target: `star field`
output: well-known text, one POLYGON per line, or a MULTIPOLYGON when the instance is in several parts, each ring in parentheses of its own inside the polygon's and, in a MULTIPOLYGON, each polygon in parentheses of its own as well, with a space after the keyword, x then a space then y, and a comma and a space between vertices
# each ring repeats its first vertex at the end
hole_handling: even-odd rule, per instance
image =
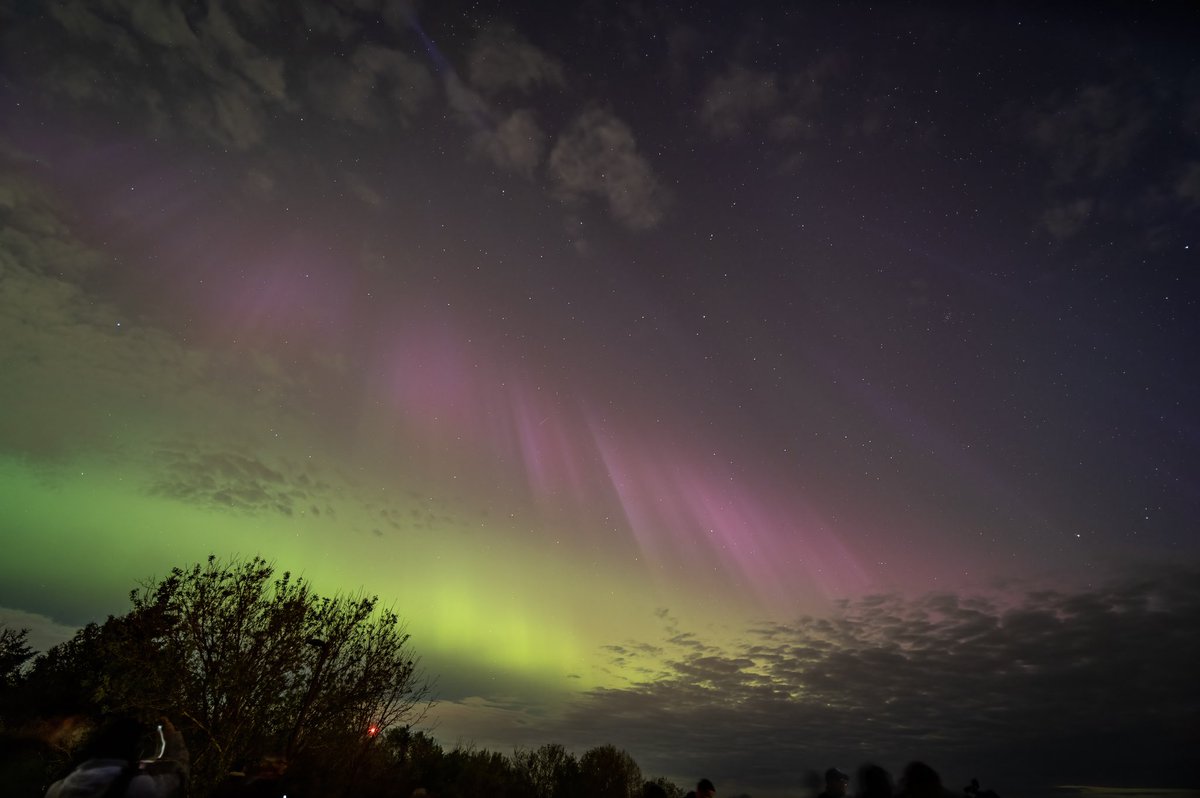
MULTIPOLYGON (((955 5, 564 4, 361 2, 105 3, 0 6, 0 525, 0 608, 47 645, 121 605, 132 584, 204 556, 262 555, 332 591, 366 589, 396 603, 430 669, 441 673, 443 734, 493 745, 618 742, 654 772, 693 782, 698 771, 762 795, 786 789, 788 763, 769 758, 776 739, 808 729, 808 697, 870 713, 882 650, 928 668, 938 645, 960 651, 992 688, 950 678, 937 712, 858 729, 788 752, 817 770, 867 749, 940 759, 950 768, 1021 755, 1021 740, 994 687, 1047 695, 1001 666, 1010 656, 1061 679, 1047 626, 1073 619, 1085 659, 1126 664, 1099 641, 1157 605, 1187 629, 1200 553, 1195 348, 1200 337, 1195 236, 1200 209, 1200 66, 1192 48, 1198 18, 1187 6, 1102 3, 1085 10, 955 5), (992 753, 932 743, 927 727, 974 733, 965 705, 1004 728, 992 753), (730 731, 772 730, 729 756, 681 720, 711 708, 730 731), (844 644, 851 682, 823 683, 825 670, 844 644), (627 741, 609 721, 586 721, 600 711, 629 719, 627 741)), ((1200 701, 1177 673, 1141 672, 1144 683, 1179 684, 1178 706, 1115 781, 1160 772, 1200 701)), ((1097 693, 1064 694, 1055 745, 1082 752, 1097 693)), ((1135 687, 1109 711, 1134 719, 1173 702, 1135 687)), ((1169 632, 1175 652, 1195 652, 1196 636, 1169 632)), ((1070 763, 1044 779, 1090 778, 1070 763)))

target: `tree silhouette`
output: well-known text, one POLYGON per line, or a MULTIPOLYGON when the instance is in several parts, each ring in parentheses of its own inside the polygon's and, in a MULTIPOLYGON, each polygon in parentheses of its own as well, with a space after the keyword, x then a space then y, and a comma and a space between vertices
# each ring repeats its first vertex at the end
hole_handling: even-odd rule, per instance
POLYGON ((650 798, 651 795, 658 796, 662 798, 684 798, 685 794, 685 790, 665 777, 657 777, 647 781, 643 786, 642 798, 650 798))
POLYGON ((25 631, 0 628, 0 767, 4 796, 39 798, 48 782, 65 774, 69 759, 97 719, 123 713, 151 724, 166 715, 184 732, 191 755, 191 795, 203 798, 218 788, 238 791, 245 783, 220 783, 235 765, 254 769, 264 757, 285 757, 288 770, 269 785, 292 794, 392 798, 422 787, 438 798, 470 798, 484 794, 502 798, 634 798, 649 794, 678 798, 682 790, 664 779, 646 782, 630 753, 607 744, 577 756, 557 742, 505 755, 461 746, 446 751, 427 733, 413 729, 427 707, 428 684, 419 673, 399 617, 370 596, 320 598, 303 582, 260 558, 224 562, 212 557, 131 591, 131 611, 81 628, 74 637, 32 660, 25 631), (50 729, 71 730, 68 740, 50 729))
POLYGON ((27 661, 32 658, 34 653, 28 644, 28 629, 17 630, 5 627, 0 630, 0 688, 11 687, 17 682, 22 668, 27 661))
POLYGON ((568 798, 577 794, 580 774, 579 764, 575 757, 560 744, 548 743, 536 749, 519 749, 513 753, 514 764, 528 782, 535 798, 568 798))
POLYGON ((21 682, 10 706, 6 706, 6 714, 11 721, 39 716, 72 715, 96 716, 104 710, 105 696, 109 694, 113 678, 106 668, 106 642, 116 621, 110 618, 103 626, 90 623, 78 630, 72 638, 51 648, 47 653, 35 658, 21 682))
POLYGON ((586 798, 634 798, 642 793, 643 780, 640 768, 634 760, 627 752, 612 745, 603 745, 588 750, 580 758, 580 771, 583 782, 583 793, 586 798))
POLYGON ((303 769, 331 780, 362 765, 378 731, 402 722, 418 720, 426 704, 427 687, 397 614, 377 607, 376 597, 318 597, 303 580, 284 572, 276 578, 274 566, 259 558, 225 563, 212 556, 205 563, 171 571, 169 577, 131 592, 132 609, 127 615, 110 619, 101 627, 87 626, 71 641, 50 651, 30 674, 47 688, 76 676, 77 700, 83 710, 129 713, 150 720, 163 715, 176 719, 191 749, 193 791, 200 795, 235 765, 269 754, 283 754, 303 769))

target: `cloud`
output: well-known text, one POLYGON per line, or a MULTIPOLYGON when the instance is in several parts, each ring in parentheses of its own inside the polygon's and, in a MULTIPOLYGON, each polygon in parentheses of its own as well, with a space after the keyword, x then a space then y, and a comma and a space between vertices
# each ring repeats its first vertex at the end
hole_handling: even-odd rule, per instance
MULTIPOLYGON (((197 66, 217 82, 227 79, 229 68, 243 79, 254 92, 268 101, 283 102, 287 97, 283 58, 270 57, 243 36, 232 19, 219 4, 211 4, 202 20, 195 24, 196 37, 180 39, 193 48, 192 55, 197 66), (216 60, 210 54, 198 49, 202 44, 213 48, 223 60, 216 60)), ((176 42, 167 42, 165 46, 172 46, 176 42)))
POLYGON ((236 150, 247 150, 261 143, 265 139, 268 116, 244 85, 236 84, 204 96, 197 96, 183 102, 179 110, 181 127, 193 131, 202 131, 202 137, 210 137, 218 143, 236 150))
POLYGON ((1088 221, 1093 211, 1094 201, 1089 198, 1082 198, 1056 204, 1044 211, 1041 221, 1042 226, 1056 239, 1066 239, 1080 231, 1088 221))
MULTIPOLYGON (((353 13, 343 7, 301 2, 295 15, 279 21, 267 3, 175 7, 143 2, 67 0, 48 15, 25 15, 13 36, 70 43, 58 57, 23 63, 24 75, 70 106, 103 110, 158 136, 184 135, 238 151, 262 150, 281 129, 279 120, 315 114, 371 131, 411 127, 429 107, 436 86, 431 72, 420 60, 399 49, 360 35, 366 14, 409 36, 415 23, 409 6, 359 4, 353 13), (288 44, 302 38, 337 43, 314 56, 288 44)), ((508 23, 486 26, 467 47, 464 80, 447 64, 443 70, 445 100, 455 120, 465 128, 469 153, 504 171, 535 181, 546 163, 551 139, 532 104, 514 105, 511 98, 566 87, 565 67, 508 23)), ((613 216, 634 230, 657 226, 665 213, 667 194, 638 148, 630 127, 609 112, 594 110, 579 115, 556 140, 547 174, 557 195, 574 201, 589 195, 604 198, 613 216)), ((280 169, 257 169, 274 188, 283 183, 280 169)), ((275 193, 258 182, 249 184, 256 195, 275 193)), ((368 204, 377 205, 378 192, 358 193, 368 204)), ((288 163, 288 147, 277 147, 276 159, 288 163)))
POLYGON ((534 46, 509 24, 494 24, 485 28, 475 40, 468 55, 467 76, 470 84, 484 94, 493 95, 509 90, 525 93, 544 86, 562 87, 565 83, 564 70, 558 61, 534 46))
POLYGON ((69 41, 52 60, 29 59, 27 67, 47 90, 77 102, 90 102, 116 110, 133 106, 154 133, 172 129, 242 151, 263 142, 272 115, 291 106, 282 58, 267 53, 243 34, 236 19, 219 4, 206 5, 202 13, 186 14, 182 6, 147 2, 125 3, 108 0, 93 3, 70 0, 50 7, 49 16, 61 31, 47 31, 40 20, 26 21, 17 35, 69 41))
MULTIPOLYGON (((712 137, 718 139, 733 139, 756 132, 781 145, 812 139, 829 119, 821 105, 827 85, 842 76, 841 59, 830 54, 801 68, 785 72, 755 70, 736 64, 711 80, 702 90, 700 98, 700 119, 712 137)), ((868 122, 854 122, 848 131, 850 135, 867 134, 868 122)), ((796 153, 785 149, 779 156, 784 162, 796 159, 796 153)))
POLYGON ((263 146, 277 131, 278 119, 302 117, 310 111, 365 128, 410 124, 433 94, 435 82, 424 65, 403 51, 362 36, 363 14, 375 14, 390 26, 404 10, 396 4, 350 12, 328 4, 301 2, 294 13, 281 15, 278 7, 267 3, 201 4, 68 0, 50 7, 47 14, 21 14, 9 36, 55 44, 53 57, 23 59, 21 69, 52 96, 119 116, 118 122, 136 121, 154 135, 182 135, 243 152, 263 146), (296 45, 300 42, 329 45, 321 50, 296 45), (313 57, 312 52, 345 54, 313 57))
POLYGON ((109 437, 110 411, 121 402, 116 397, 143 394, 161 379, 177 377, 167 388, 183 392, 191 380, 184 376, 197 362, 180 352, 167 337, 133 324, 112 304, 87 294, 80 285, 105 265, 105 255, 78 242, 45 195, 16 178, 0 179, 0 369, 6 376, 0 388, 0 448, 38 456, 51 456, 84 443, 94 443, 109 437), (151 377, 150 372, 165 367, 164 374, 151 377))
MULTIPOLYGON (((0 180, 0 277, 16 278, 19 272, 72 280, 85 276, 100 266, 104 260, 101 254, 78 243, 68 228, 60 219, 53 204, 46 195, 20 179, 8 175, 0 180)), ((6 157, 0 164, 5 165, 6 157)))
POLYGON ((484 157, 499 168, 531 179, 543 159, 547 137, 538 124, 535 114, 530 109, 518 109, 500 118, 483 96, 468 86, 454 74, 449 74, 445 81, 447 98, 459 121, 472 131, 471 144, 473 152, 484 157))
POLYGON ((368 206, 375 208, 380 208, 384 206, 385 200, 382 194, 363 176, 353 172, 347 172, 342 175, 342 180, 351 194, 368 206))
POLYGON ((489 131, 478 133, 474 140, 475 148, 500 168, 520 174, 527 178, 532 178, 534 172, 542 160, 546 145, 546 136, 539 126, 532 111, 521 109, 514 112, 489 131))
POLYGON ((277 430, 301 423, 287 405, 302 377, 279 367, 277 360, 261 350, 226 352, 193 345, 147 319, 146 308, 97 289, 113 266, 113 255, 81 243, 47 194, 8 173, 0 178, 0 373, 0 450, 51 460, 73 453, 133 448, 167 428, 173 436, 207 436, 202 420, 224 412, 228 433, 254 441, 268 426, 277 430), (122 421, 137 417, 136 426, 122 421))
POLYGON ((1200 657, 1200 573, 1193 568, 1160 568, 1080 591, 1045 590, 1020 596, 987 597, 939 594, 913 599, 877 595, 843 604, 830 617, 805 617, 789 623, 764 622, 745 630, 737 644, 719 644, 678 630, 667 615, 663 639, 650 648, 637 643, 616 644, 606 650, 614 667, 631 678, 627 686, 593 690, 561 716, 534 725, 543 738, 580 748, 611 739, 631 752, 647 772, 660 773, 672 765, 769 792, 787 790, 803 766, 819 769, 836 762, 848 767, 871 758, 894 768, 923 756, 951 778, 980 777, 1003 793, 1083 778, 1119 781, 1140 773, 1159 772, 1163 785, 1190 778, 1183 764, 1200 741, 1200 689, 1191 670, 1200 657))
POLYGON ((492 114, 491 108, 481 94, 468 86, 455 73, 449 73, 444 80, 447 100, 451 108, 463 123, 481 128, 485 127, 490 123, 492 114))
POLYGON ((67 2, 53 5, 48 8, 49 13, 54 17, 68 34, 79 39, 108 42, 111 52, 118 60, 131 64, 136 63, 143 51, 137 41, 124 26, 100 16, 86 4, 76 0, 72 2, 67 2))
POLYGON ((0 607, 0 626, 18 630, 25 629, 29 631, 28 644, 35 652, 43 652, 56 645, 72 638, 77 631, 77 627, 60 623, 47 616, 23 610, 4 607, 0 607))
POLYGON ((781 100, 777 77, 774 73, 754 71, 735 65, 728 72, 713 79, 704 91, 701 100, 701 118, 711 134, 718 138, 733 138, 743 133, 751 120, 767 114, 778 106, 781 100))
POLYGON ((782 761, 819 763, 877 756, 896 763, 913 756, 935 756, 944 762, 995 760, 996 774, 1010 765, 997 757, 1035 745, 1056 751, 1058 776, 1085 775, 1098 759, 1140 770, 1139 756, 1169 758, 1195 744, 1200 712, 1200 689, 1189 672, 1200 653, 1200 573, 1180 569, 1131 578, 1081 593, 1036 592, 1013 604, 967 596, 933 595, 915 601, 882 596, 845 605, 834 617, 764 625, 750 632, 741 646, 717 654, 696 653, 669 659, 665 675, 624 690, 597 691, 586 711, 595 718, 621 718, 626 729, 647 717, 646 739, 665 713, 675 718, 671 744, 655 744, 665 759, 672 746, 699 751, 707 735, 692 732, 711 712, 733 724, 735 744, 708 754, 726 762, 731 772, 767 774, 782 761))
POLYGON ((632 229, 648 229, 657 226, 663 219, 668 203, 668 195, 646 159, 638 152, 636 140, 629 126, 610 112, 600 109, 591 109, 580 114, 557 139, 549 158, 549 173, 560 195, 569 200, 578 200, 588 195, 597 196, 605 200, 612 216, 632 229))
POLYGON ((1163 231, 1182 222, 1192 193, 1191 153, 1178 147, 1178 131, 1188 129, 1187 78, 1148 68, 1105 83, 1090 83, 1072 92, 1052 92, 1032 110, 1019 113, 1019 132, 1048 170, 1044 187, 1046 208, 1034 213, 1039 225, 1060 241, 1074 238, 1091 222, 1119 225, 1136 234, 1136 247, 1160 249, 1168 238, 1163 231))
POLYGON ((1145 135, 1150 127, 1151 113, 1138 93, 1123 86, 1094 84, 1084 87, 1071 96, 1054 95, 1040 110, 1028 113, 1026 135, 1050 161, 1056 181, 1065 182, 1079 179, 1096 180, 1102 179, 1128 164, 1139 147, 1145 145, 1145 135))
POLYGON ((1200 161, 1194 161, 1187 164, 1182 171, 1174 186, 1174 192, 1175 196, 1191 205, 1200 204, 1200 161))
POLYGON ((160 448, 155 456, 156 465, 150 490, 152 494, 209 507, 213 506, 250 512, 270 512, 290 516, 305 512, 325 502, 330 486, 306 469, 295 471, 279 465, 267 466, 259 456, 230 451, 201 451, 192 443, 160 448))
POLYGON ((322 0, 303 0, 296 4, 304 25, 309 30, 322 35, 328 35, 343 41, 351 38, 358 31, 358 25, 350 18, 345 15, 334 5, 322 0))
POLYGON ((375 44, 363 44, 348 59, 326 58, 309 69, 307 87, 317 109, 334 119, 349 121, 364 127, 377 127, 398 122, 404 124, 410 123, 433 92, 433 82, 426 68, 402 52, 375 44))

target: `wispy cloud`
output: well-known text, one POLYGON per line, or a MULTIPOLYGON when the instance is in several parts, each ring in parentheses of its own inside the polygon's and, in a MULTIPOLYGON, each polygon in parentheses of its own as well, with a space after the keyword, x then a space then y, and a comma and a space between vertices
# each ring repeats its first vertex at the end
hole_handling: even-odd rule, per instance
POLYGON ((433 82, 427 69, 410 56, 397 50, 374 44, 363 44, 348 59, 326 58, 312 65, 309 70, 306 85, 316 108, 334 119, 349 121, 364 127, 379 127, 384 125, 409 124, 433 93, 433 82))
POLYGON ((28 631, 28 645, 36 652, 42 652, 73 637, 78 628, 60 623, 45 615, 14 608, 0 607, 0 627, 28 631))
POLYGON ((1200 205, 1200 161, 1194 161, 1183 167, 1174 187, 1175 196, 1191 205, 1200 205))
POLYGON ((150 490, 153 494, 204 506, 251 512, 268 512, 291 516, 300 513, 313 512, 319 515, 323 507, 327 515, 332 512, 328 505, 330 485, 307 469, 298 470, 279 465, 268 465, 259 457, 250 454, 227 451, 200 451, 192 444, 161 448, 155 455, 157 461, 150 490))
POLYGON ((470 140, 473 153, 482 156, 499 168, 532 179, 543 160, 547 137, 541 128, 533 111, 527 108, 516 109, 506 114, 499 113, 489 100, 465 83, 456 75, 450 74, 445 79, 446 95, 451 108, 465 128, 472 131, 470 140))
POLYGON ((1035 222, 1056 241, 1074 240, 1090 223, 1119 224, 1138 231, 1141 245, 1159 250, 1164 244, 1162 226, 1174 224, 1189 205, 1194 205, 1195 183, 1190 161, 1166 154, 1173 151, 1164 135, 1187 135, 1189 107, 1184 79, 1147 70, 1107 81, 1093 81, 1071 91, 1056 90, 1019 114, 1018 133, 1036 156, 1032 163, 1044 168, 1044 205, 1035 222))
POLYGON ((497 22, 484 28, 473 43, 467 59, 467 78, 472 86, 483 93, 491 95, 507 91, 526 93, 539 87, 562 87, 565 83, 564 69, 557 59, 532 44, 515 27, 497 22))
POLYGON ((730 138, 743 133, 752 118, 770 113, 776 109, 781 100, 777 77, 774 73, 751 70, 736 64, 727 72, 714 78, 703 91, 701 102, 701 118, 712 135, 719 138, 730 138))
POLYGON ((264 141, 272 112, 291 106, 283 58, 265 51, 243 33, 243 26, 218 3, 207 7, 203 14, 188 16, 180 6, 144 3, 133 4, 69 2, 52 7, 51 14, 63 33, 75 40, 69 56, 57 59, 39 76, 45 88, 74 100, 109 106, 139 104, 144 123, 153 128, 198 136, 237 150, 249 149, 264 141))
POLYGON ((1145 145, 1144 136, 1150 126, 1150 110, 1136 93, 1123 86, 1092 84, 1084 87, 1074 94, 1053 97, 1042 107, 1028 114, 1027 131, 1031 140, 1050 159, 1055 177, 1060 183, 1079 179, 1102 179, 1129 162, 1137 148, 1145 145))
POLYGON ((562 716, 536 727, 542 736, 582 747, 606 740, 619 740, 648 772, 662 772, 672 764, 770 792, 788 789, 804 769, 875 760, 896 768, 912 758, 926 758, 952 779, 977 774, 1004 793, 1087 778, 1116 784, 1136 773, 1161 772, 1163 784, 1186 782, 1183 764, 1199 741, 1200 691, 1190 671, 1200 656, 1200 573, 1183 567, 1128 577, 1084 591, 1040 591, 1003 599, 941 594, 912 599, 880 595, 842 604, 832 616, 762 623, 745 630, 738 644, 720 643, 702 633, 680 632, 666 613, 663 639, 648 647, 631 642, 606 649, 614 669, 630 678, 627 686, 594 690, 562 716))
POLYGON ((639 151, 634 133, 628 124, 607 110, 593 108, 580 114, 557 139, 550 155, 549 164, 550 175, 560 195, 574 202, 588 196, 598 197, 605 201, 613 217, 633 229, 649 229, 659 224, 664 217, 669 201, 669 195, 644 155, 639 151))

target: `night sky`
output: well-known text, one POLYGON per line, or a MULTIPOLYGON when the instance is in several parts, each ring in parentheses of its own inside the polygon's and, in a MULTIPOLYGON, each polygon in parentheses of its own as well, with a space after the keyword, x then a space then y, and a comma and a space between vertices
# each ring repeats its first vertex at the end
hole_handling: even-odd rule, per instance
POLYGON ((46 646, 126 605, 133 585, 207 556, 264 556, 328 592, 366 590, 395 605, 438 684, 434 736, 502 751, 557 740, 578 751, 608 741, 630 751, 648 775, 714 779, 722 793, 797 794, 805 771, 927 758, 955 789, 973 775, 1004 792, 1061 783, 1200 786, 1186 762, 1200 746, 1200 376, 1200 13, 1193 4, 788 3, 208 2, 0 0, 0 617, 46 646))

